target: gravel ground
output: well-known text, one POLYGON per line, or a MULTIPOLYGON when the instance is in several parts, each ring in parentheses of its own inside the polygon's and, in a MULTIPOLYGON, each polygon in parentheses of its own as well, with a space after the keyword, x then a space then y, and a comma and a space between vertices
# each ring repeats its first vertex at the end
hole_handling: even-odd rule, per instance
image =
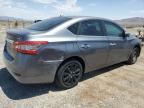
POLYGON ((141 56, 138 61, 135 65, 128 66, 123 63, 122 63, 103 69, 98 71, 94 71, 89 73, 85 75, 82 81, 74 88, 67 90, 60 90, 53 84, 30 85, 23 85, 19 83, 9 74, 4 65, 2 59, 2 54, 4 39, 4 33, 1 32, 0 35, 0 108, 43 108, 41 107, 48 108, 144 108, 144 50, 143 48, 141 56))

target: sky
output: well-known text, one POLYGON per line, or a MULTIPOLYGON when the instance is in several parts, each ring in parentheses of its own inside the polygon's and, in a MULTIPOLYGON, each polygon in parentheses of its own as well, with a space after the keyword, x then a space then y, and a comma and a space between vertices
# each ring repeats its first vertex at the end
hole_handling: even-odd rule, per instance
POLYGON ((37 19, 45 19, 50 17, 62 15, 69 16, 93 16, 106 18, 113 19, 118 19, 134 17, 144 17, 144 0, 0 0, 0 16, 8 16, 26 19, 32 20, 37 19))

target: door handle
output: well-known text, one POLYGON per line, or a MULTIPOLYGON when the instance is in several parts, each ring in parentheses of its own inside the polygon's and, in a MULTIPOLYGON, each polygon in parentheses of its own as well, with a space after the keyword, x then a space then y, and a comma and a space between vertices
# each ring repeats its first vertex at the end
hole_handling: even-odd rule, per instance
POLYGON ((81 47, 82 48, 86 48, 84 49, 90 48, 90 45, 86 44, 82 44, 81 47))
POLYGON ((110 43, 110 46, 116 46, 118 44, 114 43, 110 43))

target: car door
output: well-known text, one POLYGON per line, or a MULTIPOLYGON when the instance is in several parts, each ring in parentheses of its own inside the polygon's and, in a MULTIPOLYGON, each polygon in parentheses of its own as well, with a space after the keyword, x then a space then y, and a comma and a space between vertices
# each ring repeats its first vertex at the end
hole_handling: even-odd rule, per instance
POLYGON ((102 28, 101 21, 97 20, 87 20, 80 22, 80 23, 78 31, 77 41, 79 48, 81 52, 81 54, 83 54, 91 70, 92 69, 97 69, 102 67, 105 66, 107 61, 108 55, 109 46, 107 45, 109 45, 107 36, 104 36, 104 32, 102 28))
POLYGON ((109 42, 109 46, 110 50, 109 54, 108 63, 109 65, 121 62, 127 60, 129 52, 129 45, 126 37, 124 37, 125 33, 123 29, 121 27, 114 23, 107 21, 105 21, 103 22, 105 29, 109 42))

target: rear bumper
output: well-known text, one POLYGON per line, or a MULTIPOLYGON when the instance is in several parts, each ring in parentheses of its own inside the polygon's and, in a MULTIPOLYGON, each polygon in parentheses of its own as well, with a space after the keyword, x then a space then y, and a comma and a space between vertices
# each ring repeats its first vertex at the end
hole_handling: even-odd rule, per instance
POLYGON ((3 58, 6 66, 10 74, 19 82, 25 84, 43 83, 52 83, 54 81, 57 68, 61 61, 55 61, 53 62, 54 61, 48 62, 41 61, 36 57, 34 57, 34 58, 28 55, 21 54, 17 54, 17 55, 16 59, 12 60, 10 59, 9 55, 5 49, 3 53, 3 58))

